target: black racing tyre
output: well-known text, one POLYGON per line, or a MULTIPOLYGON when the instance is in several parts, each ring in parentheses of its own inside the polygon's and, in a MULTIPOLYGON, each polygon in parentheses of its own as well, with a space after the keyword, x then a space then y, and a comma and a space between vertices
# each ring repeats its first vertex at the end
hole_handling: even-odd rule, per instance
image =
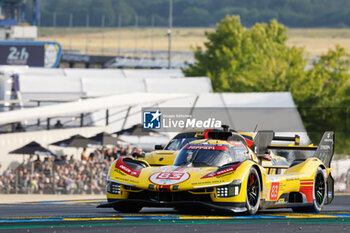
POLYGON ((321 211, 325 203, 327 186, 325 170, 324 170, 320 167, 318 167, 314 178, 313 197, 313 201, 312 206, 300 207, 294 207, 292 208, 294 212, 313 212, 317 213, 321 211))
POLYGON ((261 184, 258 173, 255 167, 251 167, 247 180, 246 197, 246 205, 247 209, 246 214, 250 215, 254 215, 258 211, 260 203, 261 195, 261 184))
POLYGON ((127 206, 122 205, 120 206, 113 207, 113 209, 119 212, 124 213, 137 213, 144 207, 136 205, 134 206, 129 206, 131 205, 127 206))

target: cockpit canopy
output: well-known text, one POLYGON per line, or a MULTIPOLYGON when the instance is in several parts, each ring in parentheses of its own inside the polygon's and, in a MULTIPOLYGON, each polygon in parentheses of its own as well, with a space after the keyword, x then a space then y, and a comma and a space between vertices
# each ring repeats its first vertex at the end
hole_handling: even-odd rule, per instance
POLYGON ((176 158, 174 162, 174 166, 182 166, 205 167, 217 167, 222 166, 226 164, 231 163, 242 161, 250 159, 249 153, 247 148, 242 142, 238 141, 231 141, 230 143, 220 144, 214 144, 206 142, 195 143, 191 143, 185 146, 179 153, 176 158))
POLYGON ((186 133, 181 133, 177 135, 168 143, 164 149, 165 150, 178 150, 182 149, 185 145, 193 141, 203 138, 203 133, 197 132, 184 132, 186 133))

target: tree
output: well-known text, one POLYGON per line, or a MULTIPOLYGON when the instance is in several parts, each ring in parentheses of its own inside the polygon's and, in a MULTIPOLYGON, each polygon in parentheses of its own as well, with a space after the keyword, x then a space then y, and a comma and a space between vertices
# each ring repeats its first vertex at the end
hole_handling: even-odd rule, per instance
POLYGON ((211 14, 206 10, 201 8, 193 7, 188 7, 182 12, 181 17, 179 17, 175 22, 185 26, 194 26, 209 25, 209 24, 211 21, 211 14))
POLYGON ((105 26, 110 26, 114 25, 116 21, 114 11, 112 5, 112 1, 110 0, 90 0, 89 9, 89 13, 91 18, 90 22, 91 26, 101 26, 102 21, 102 17, 104 14, 105 18, 105 26))
POLYGON ((285 43, 287 39, 286 32, 286 28, 273 19, 269 24, 262 23, 254 25, 250 30, 242 26, 239 16, 228 16, 219 23, 218 23, 214 32, 205 32, 208 40, 205 44, 205 50, 198 46, 194 52, 196 63, 183 70, 186 76, 207 76, 211 78, 213 85, 215 91, 226 92, 235 91, 235 92, 258 91, 280 91, 289 89, 293 80, 304 74, 303 70, 306 64, 306 59, 303 57, 304 53, 302 49, 288 47, 285 43))
POLYGON ((299 106, 299 112, 303 118, 304 124, 309 134, 313 141, 320 141, 321 133, 327 130, 334 130, 337 134, 337 143, 336 147, 338 153, 348 153, 348 149, 350 145, 350 122, 348 117, 350 112, 350 76, 349 72, 350 66, 350 54, 345 51, 345 49, 338 45, 334 50, 329 50, 327 54, 321 55, 318 60, 314 61, 312 66, 298 81, 294 83, 291 89, 295 101, 299 106))
MULTIPOLYGON (((340 27, 338 26, 346 27, 350 26, 349 13, 350 2, 347 0, 333 0, 331 1, 321 0, 222 0, 218 1, 212 0, 173 0, 174 5, 173 16, 175 26, 196 26, 207 27, 213 25, 228 14, 236 14, 241 16, 244 25, 251 26, 258 22, 269 22, 270 19, 275 18, 284 23, 290 27, 317 27, 324 26, 340 27), (185 16, 190 20, 184 20, 185 16)), ((106 16, 106 25, 113 26, 117 25, 117 20, 121 14, 123 21, 123 25, 133 25, 135 13, 141 18, 140 23, 144 22, 150 24, 152 15, 158 15, 158 25, 166 26, 169 12, 169 0, 108 0, 104 1, 96 0, 76 0, 72 1, 64 0, 46 0, 41 2, 41 26, 52 26, 52 12, 56 12, 58 16, 57 21, 57 26, 67 26, 67 15, 73 12, 76 25, 84 25, 86 13, 89 11, 91 23, 95 26, 99 26, 102 13, 106 16)), ((28 5, 28 18, 31 22, 31 1, 27 1, 28 5)))
POLYGON ((312 66, 308 66, 306 54, 303 49, 286 46, 286 28, 273 19, 269 24, 255 24, 250 30, 241 25, 239 17, 235 16, 231 17, 228 16, 217 25, 215 31, 206 33, 208 40, 205 44, 205 49, 198 47, 194 50, 195 58, 195 63, 182 71, 188 76, 207 76, 211 78, 214 90, 219 92, 290 91, 301 115, 311 140, 318 143, 324 131, 331 130, 336 131, 337 138, 336 151, 340 153, 347 152, 350 145, 350 128, 348 116, 350 116, 350 56, 343 47, 337 46, 335 50, 329 50, 327 54, 314 59, 312 66))

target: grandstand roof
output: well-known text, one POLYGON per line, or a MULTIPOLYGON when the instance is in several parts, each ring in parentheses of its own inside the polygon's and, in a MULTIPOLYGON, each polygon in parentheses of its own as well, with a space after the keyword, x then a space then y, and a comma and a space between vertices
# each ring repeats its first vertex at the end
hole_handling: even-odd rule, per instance
POLYGON ((130 93, 128 94, 121 94, 109 96, 64 103, 45 106, 33 108, 4 112, 0 113, 0 124, 5 124, 27 120, 35 119, 40 118, 47 118, 63 116, 72 114, 81 113, 92 112, 100 110, 105 110, 111 108, 130 106, 149 103, 160 103, 171 99, 178 98, 188 97, 194 94, 174 93, 168 93, 164 94, 160 93, 130 93))

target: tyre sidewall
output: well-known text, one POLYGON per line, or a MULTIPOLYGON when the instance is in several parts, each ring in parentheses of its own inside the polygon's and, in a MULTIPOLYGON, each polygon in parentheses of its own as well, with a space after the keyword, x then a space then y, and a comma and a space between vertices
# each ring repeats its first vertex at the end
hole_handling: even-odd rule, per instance
POLYGON ((261 195, 261 182, 257 171, 256 168, 252 167, 249 172, 247 178, 246 196, 246 200, 247 214, 252 215, 256 214, 259 208, 261 195), (248 182, 250 174, 252 174, 253 172, 256 176, 258 180, 259 189, 258 196, 258 200, 255 206, 251 206, 248 199, 248 195, 247 192, 249 184, 248 182))
POLYGON ((327 193, 327 189, 326 174, 325 176, 326 171, 325 170, 318 167, 317 171, 316 171, 314 179, 313 196, 313 207, 315 212, 320 212, 322 209, 324 205, 326 198, 327 193), (325 186, 323 187, 325 188, 323 200, 321 204, 318 204, 316 199, 316 195, 315 188, 317 175, 320 173, 321 173, 324 181, 325 186))

